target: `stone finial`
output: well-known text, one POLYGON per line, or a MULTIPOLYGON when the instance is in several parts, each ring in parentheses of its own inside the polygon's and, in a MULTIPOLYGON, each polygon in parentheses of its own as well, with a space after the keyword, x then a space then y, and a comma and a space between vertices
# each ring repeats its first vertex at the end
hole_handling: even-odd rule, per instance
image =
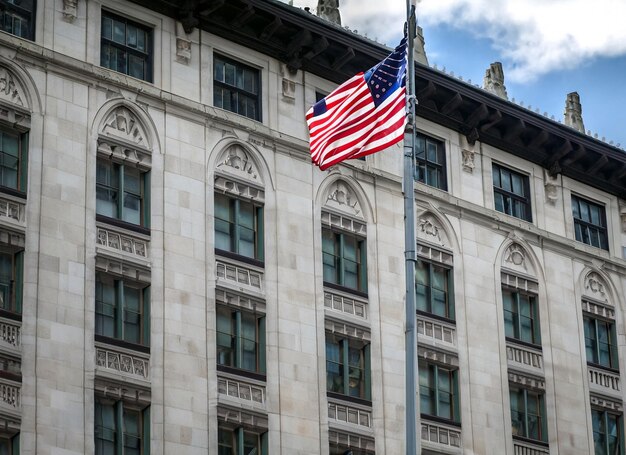
POLYGON ((341 26, 341 18, 339 10, 339 0, 318 0, 317 13, 319 17, 336 24, 341 26))
POLYGON ((414 53, 414 58, 415 62, 428 66, 428 62, 427 57, 425 50, 425 41, 422 28, 419 26, 417 26, 417 34, 415 42, 414 53))
POLYGON ((576 91, 571 93, 567 94, 566 101, 564 116, 564 124, 582 133, 585 133, 585 130, 582 117, 582 108, 579 95, 576 91))
POLYGON ((488 91, 504 99, 508 99, 508 97, 504 83, 504 74, 501 62, 493 62, 490 66, 486 71, 483 84, 483 88, 488 91))

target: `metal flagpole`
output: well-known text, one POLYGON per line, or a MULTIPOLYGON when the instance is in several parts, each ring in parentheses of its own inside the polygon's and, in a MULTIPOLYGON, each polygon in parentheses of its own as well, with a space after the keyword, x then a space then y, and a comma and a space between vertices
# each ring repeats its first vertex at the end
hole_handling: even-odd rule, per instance
POLYGON ((416 364, 417 352, 415 287, 415 265, 416 257, 414 187, 415 122, 415 74, 413 50, 416 33, 415 0, 407 0, 407 10, 408 68, 406 85, 407 89, 408 117, 405 133, 404 148, 404 171, 403 182, 405 222, 405 268, 406 290, 406 326, 405 330, 406 368, 406 455, 417 455, 416 418, 417 411, 416 400, 416 364))

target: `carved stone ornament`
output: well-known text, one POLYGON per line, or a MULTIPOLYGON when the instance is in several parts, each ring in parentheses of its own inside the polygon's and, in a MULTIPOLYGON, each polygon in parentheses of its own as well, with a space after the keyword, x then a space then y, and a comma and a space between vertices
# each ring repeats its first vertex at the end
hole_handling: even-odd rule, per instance
POLYGON ((441 226, 440 222, 432 215, 428 213, 423 213, 419 215, 418 214, 416 226, 417 226, 416 233, 418 239, 424 240, 429 243, 447 247, 449 246, 449 241, 445 230, 441 226))
POLYGON ((100 139, 98 141, 98 146, 97 150, 99 155, 102 155, 108 158, 115 158, 116 160, 142 168, 147 169, 151 168, 152 159, 151 154, 139 149, 132 148, 107 142, 106 140, 100 139))
POLYGON ((518 271, 535 277, 535 272, 533 266, 527 259, 527 251, 517 243, 512 243, 506 250, 503 257, 503 266, 509 270, 518 271))
POLYGON ((331 185, 327 196, 325 206, 333 207, 357 217, 363 218, 360 204, 356 196, 352 191, 349 185, 342 181, 338 181, 331 185))
POLYGON ((472 173, 475 166, 474 161, 475 157, 475 153, 473 147, 469 148, 467 149, 462 149, 462 166, 463 170, 467 172, 472 173))
POLYGON ((64 20, 71 23, 76 19, 77 15, 77 8, 78 0, 63 0, 63 10, 62 12, 64 20))
POLYGON ((295 101, 295 92, 296 86, 295 82, 290 80, 286 78, 282 78, 282 90, 283 96, 286 100, 291 102, 295 101))
POLYGON ((544 175, 544 187, 546 199, 546 203, 547 202, 554 205, 558 199, 558 195, 559 179, 558 174, 553 175, 552 176, 548 170, 544 169, 543 173, 544 175))
POLYGON ((619 209, 622 227, 622 232, 626 234, 626 201, 619 201, 619 209))
POLYGON ((20 106, 25 107, 23 99, 25 99, 23 95, 24 91, 22 87, 16 81, 11 73, 4 68, 0 68, 0 98, 10 102, 11 103, 20 106))
POLYGON ((186 34, 182 22, 176 22, 176 60, 180 63, 189 64, 191 57, 191 40, 188 39, 188 35, 186 34))
POLYGON ((586 295, 601 301, 607 301, 605 286, 604 281, 598 273, 594 272, 590 272, 586 277, 584 283, 584 291, 586 295))
POLYGON ((107 136, 118 139, 136 146, 145 150, 151 150, 147 140, 147 136, 144 127, 136 116, 126 107, 120 106, 113 110, 109 115, 103 124, 101 133, 107 136))
POLYGON ((230 173, 246 180, 254 182, 262 185, 263 182, 256 164, 248 152, 239 144, 233 144, 224 152, 218 161, 216 169, 230 173))

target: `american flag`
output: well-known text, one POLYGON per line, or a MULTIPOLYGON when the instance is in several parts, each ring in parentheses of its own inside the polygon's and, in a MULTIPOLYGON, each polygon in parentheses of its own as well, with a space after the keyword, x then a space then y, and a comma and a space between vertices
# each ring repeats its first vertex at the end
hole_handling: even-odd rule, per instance
POLYGON ((359 73, 342 84, 334 91, 314 105, 306 114, 306 118, 310 134, 310 148, 312 161, 323 170, 346 159, 360 158, 379 151, 399 142, 403 139, 406 117, 405 113, 406 99, 405 78, 407 62, 407 40, 406 35, 393 52, 388 57, 365 73, 359 73))

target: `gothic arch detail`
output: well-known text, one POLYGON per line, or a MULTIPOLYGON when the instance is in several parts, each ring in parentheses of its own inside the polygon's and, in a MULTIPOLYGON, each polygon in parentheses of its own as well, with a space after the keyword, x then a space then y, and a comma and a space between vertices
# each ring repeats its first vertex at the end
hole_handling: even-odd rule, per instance
POLYGON ((417 239, 425 241, 429 243, 441 246, 452 250, 452 246, 447 231, 437 217, 428 211, 417 214, 416 233, 417 239))
POLYGON ((237 143, 233 143, 224 149, 220 154, 216 162, 216 171, 225 173, 237 178, 242 179, 248 182, 252 182, 260 186, 265 186, 258 166, 251 153, 241 144, 237 143))
POLYGON ((26 99, 25 92, 23 88, 10 71, 0 66, 0 99, 8 102, 14 105, 25 108, 30 110, 26 99))
POLYGON ((589 298, 606 303, 612 303, 609 298, 608 286, 604 278, 598 273, 594 271, 591 271, 584 276, 582 292, 583 296, 589 298))
POLYGON ((362 208, 357 195, 348 183, 342 180, 335 180, 327 189, 324 199, 324 206, 330 208, 343 212, 353 217, 360 219, 364 219, 362 208))
POLYGON ((516 242, 513 242, 506 248, 502 257, 502 261, 501 266, 512 271, 521 273, 535 277, 537 276, 535 268, 527 250, 523 246, 516 242))

